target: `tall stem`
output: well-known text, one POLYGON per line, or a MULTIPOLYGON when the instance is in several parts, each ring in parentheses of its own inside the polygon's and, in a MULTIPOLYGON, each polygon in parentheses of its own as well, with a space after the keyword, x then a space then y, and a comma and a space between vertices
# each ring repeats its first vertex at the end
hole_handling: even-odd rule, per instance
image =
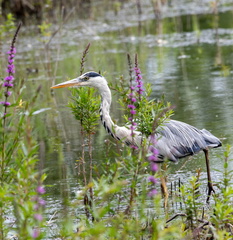
POLYGON ((5 81, 3 84, 3 85, 6 89, 4 93, 5 97, 5 101, 1 102, 2 105, 3 103, 4 109, 2 119, 2 153, 1 160, 0 179, 0 183, 2 186, 4 176, 5 162, 6 154, 5 156, 6 146, 5 142, 6 140, 6 126, 7 108, 9 107, 10 103, 8 102, 8 98, 10 95, 9 88, 13 87, 14 73, 14 66, 13 61, 14 63, 15 45, 16 39, 20 29, 21 25, 21 23, 20 23, 17 28, 11 43, 10 50, 8 53, 9 54, 8 59, 8 65, 7 69, 8 75, 5 79, 5 81))
MULTIPOLYGON (((90 133, 89 132, 88 139, 89 154, 90 168, 90 172, 89 183, 93 182, 92 181, 93 168, 93 164, 92 149, 93 151, 92 142, 92 137, 90 133)), ((90 195, 89 204, 90 208, 92 207, 93 197, 93 189, 91 186, 89 189, 90 195)), ((92 221, 94 221, 94 218, 92 214, 92 221)))

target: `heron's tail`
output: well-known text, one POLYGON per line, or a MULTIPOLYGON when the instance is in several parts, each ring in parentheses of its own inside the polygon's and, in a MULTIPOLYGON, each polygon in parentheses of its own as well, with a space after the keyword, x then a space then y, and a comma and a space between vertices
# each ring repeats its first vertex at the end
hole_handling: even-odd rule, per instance
POLYGON ((204 140, 206 143, 206 147, 211 148, 216 148, 222 146, 222 144, 220 140, 208 131, 206 129, 202 129, 201 131, 203 135, 204 140))

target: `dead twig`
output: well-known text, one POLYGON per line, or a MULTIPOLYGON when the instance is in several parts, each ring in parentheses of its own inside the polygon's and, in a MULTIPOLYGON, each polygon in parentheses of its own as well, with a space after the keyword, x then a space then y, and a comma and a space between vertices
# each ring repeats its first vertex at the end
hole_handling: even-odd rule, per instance
POLYGON ((178 217, 182 216, 180 217, 186 217, 187 215, 183 213, 179 213, 177 214, 171 218, 166 221, 166 224, 170 222, 178 217))

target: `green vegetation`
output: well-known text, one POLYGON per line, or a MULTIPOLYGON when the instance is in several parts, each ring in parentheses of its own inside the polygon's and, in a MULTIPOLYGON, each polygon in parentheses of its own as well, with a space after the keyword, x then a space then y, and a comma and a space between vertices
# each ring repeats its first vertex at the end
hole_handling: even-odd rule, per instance
MULTIPOLYGON (((154 98, 152 84, 143 82, 144 78, 149 80, 153 74, 146 76, 145 71, 147 61, 156 56, 156 68, 152 65, 153 70, 163 74, 165 69, 174 66, 168 65, 168 59, 181 57, 179 70, 185 74, 183 81, 187 91, 182 90, 176 78, 173 83, 167 79, 164 83, 165 87, 171 84, 176 95, 187 94, 184 103, 191 94, 197 94, 197 99, 209 93, 207 80, 188 83, 184 80, 197 73, 198 78, 206 70, 204 66, 209 59, 214 59, 211 63, 214 73, 227 77, 231 75, 232 64, 224 60, 222 56, 228 49, 218 44, 215 56, 205 44, 187 47, 155 47, 149 36, 155 32, 162 37, 155 41, 164 44, 170 39, 164 35, 184 28, 185 32, 195 31, 197 42, 200 41, 202 31, 200 21, 203 17, 195 14, 163 19, 163 24, 157 19, 162 17, 161 11, 156 4, 166 2, 151 0, 156 18, 156 31, 154 21, 149 20, 145 29, 128 27, 124 30, 127 36, 131 36, 134 30, 138 31, 147 44, 153 45, 144 54, 136 40, 132 52, 138 52, 133 62, 128 54, 128 69, 122 58, 128 48, 127 42, 124 49, 114 41, 122 32, 114 31, 107 46, 102 47, 98 40, 93 40, 93 45, 78 45, 78 50, 85 48, 82 56, 69 56, 60 64, 61 42, 52 45, 52 41, 57 35, 62 38, 62 19, 57 29, 46 18, 35 27, 41 31, 37 40, 42 46, 43 55, 38 61, 38 56, 34 55, 36 69, 43 65, 44 75, 39 71, 46 83, 42 86, 37 87, 38 82, 19 77, 17 68, 27 69, 26 62, 28 55, 22 56, 16 51, 19 41, 18 34, 20 27, 16 29, 14 24, 15 18, 12 14, 8 14, 4 23, 0 25, 1 50, 3 45, 9 45, 8 60, 2 57, 2 70, 7 75, 1 77, 0 96, 0 240, 17 239, 94 239, 140 239, 171 240, 190 239, 219 240, 232 239, 233 231, 233 178, 231 147, 226 145, 222 156, 218 156, 220 169, 218 179, 214 182, 215 194, 211 196, 210 204, 206 204, 205 179, 201 179, 201 169, 196 169, 196 175, 177 183, 167 181, 169 196, 166 202, 160 187, 161 179, 168 175, 166 168, 161 168, 150 160, 158 156, 155 148, 148 152, 149 147, 144 141, 140 148, 124 146, 119 142, 109 139, 102 141, 100 133, 104 129, 99 126, 99 105, 101 100, 95 89, 80 88, 67 90, 70 94, 68 108, 76 120, 79 132, 76 138, 80 140, 77 145, 78 159, 72 156, 70 162, 64 160, 65 148, 70 148, 69 144, 63 146, 64 142, 72 141, 64 135, 67 129, 73 130, 69 120, 63 124, 59 120, 59 109, 47 128, 48 119, 46 115, 35 116, 53 106, 55 110, 60 106, 49 87, 54 84, 56 75, 65 78, 77 71, 77 59, 80 59, 80 74, 94 66, 104 72, 107 67, 106 76, 114 72, 114 77, 119 80, 109 84, 114 96, 114 106, 120 106, 123 118, 134 134, 135 126, 147 137, 166 121, 173 113, 173 108, 163 95, 159 100, 154 98), (52 187, 63 196, 61 206, 57 207, 56 194, 50 193, 52 187), (114 59, 106 55, 109 47, 117 52, 114 59), (73 175, 64 169, 67 164, 72 165, 73 175), (16 55, 25 65, 14 65, 16 55), (54 187, 49 184, 48 177, 59 183, 54 187), (72 191, 69 182, 69 174, 74 178, 72 191), (56 162, 52 169, 48 162, 53 158, 56 162), (183 26, 179 25, 185 17, 189 20, 183 26), (95 143, 100 141, 104 148, 99 149, 95 143), (43 150, 47 147, 46 141, 51 141, 49 149, 43 150), (100 162, 96 161, 95 155, 100 155, 100 162), (12 41, 11 37, 15 29, 16 33, 12 41), (123 71, 123 75, 119 76, 119 68, 123 71), (52 137, 48 138, 50 129, 52 137), (155 55, 151 54, 155 49, 155 55), (199 87, 199 91, 194 91, 199 87)), ((213 5, 214 15, 209 15, 204 28, 217 28, 217 1, 213 5)), ((124 1, 114 1, 114 15, 121 14, 124 1)), ((89 9, 79 8, 80 14, 95 18, 89 9)), ((47 2, 41 9, 52 10, 52 0, 47 2)), ((108 38, 108 31, 99 36, 96 32, 95 39, 108 38)), ((138 16, 145 10, 137 0, 138 16)), ((222 17, 220 23, 221 27, 227 22, 229 28, 231 23, 222 17)), ((93 11, 105 11, 94 5, 93 11)), ((212 86, 214 92, 217 84, 213 79, 212 86)), ((65 51, 71 47, 62 43, 65 51)), ((189 108, 186 115, 192 112, 189 108)))
POLYGON ((43 186, 43 182, 46 177, 44 173, 36 168, 38 150, 36 141, 32 136, 32 122, 34 109, 34 105, 37 99, 40 89, 39 87, 28 101, 24 101, 24 89, 25 83, 14 77, 15 70, 14 59, 16 52, 16 40, 20 26, 19 26, 13 39, 8 54, 8 66, 7 70, 8 76, 5 77, 2 86, 0 96, 5 100, 0 102, 1 106, 0 111, 1 111, 0 130, 1 134, 0 141, 0 239, 8 239, 15 235, 19 239, 34 239, 37 235, 37 239, 41 239, 43 235, 40 229, 44 225, 45 221, 41 215, 45 202, 41 196, 45 191, 43 186), (17 87, 14 86, 17 80, 17 87))

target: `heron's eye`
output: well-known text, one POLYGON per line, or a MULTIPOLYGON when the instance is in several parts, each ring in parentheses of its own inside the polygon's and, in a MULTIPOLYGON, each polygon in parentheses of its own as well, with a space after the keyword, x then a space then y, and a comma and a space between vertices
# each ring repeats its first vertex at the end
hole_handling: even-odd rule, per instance
POLYGON ((83 81, 87 81, 89 79, 86 75, 84 78, 83 76, 83 81))

